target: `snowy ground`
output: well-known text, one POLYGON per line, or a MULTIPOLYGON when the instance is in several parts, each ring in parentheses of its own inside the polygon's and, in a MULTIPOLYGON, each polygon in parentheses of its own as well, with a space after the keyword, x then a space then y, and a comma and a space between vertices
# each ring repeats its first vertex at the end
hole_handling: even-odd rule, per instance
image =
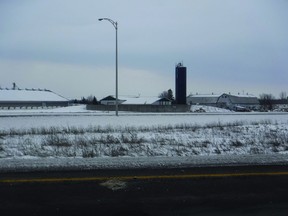
POLYGON ((245 161, 244 157, 259 158, 266 163, 263 157, 284 162, 288 152, 288 113, 236 113, 204 107, 206 113, 180 113, 176 114, 170 113, 120 113, 119 117, 114 116, 114 112, 107 113, 103 112, 88 111, 82 106, 43 110, 0 110, 0 169, 4 170, 13 167, 37 166, 47 164, 58 166, 71 165, 76 163, 86 167, 90 164, 99 164, 104 163, 108 166, 109 162, 123 161, 123 165, 132 158, 136 167, 137 162, 144 164, 148 156, 150 162, 173 161, 177 164, 181 164, 186 161, 207 161, 202 158, 219 158, 212 163, 221 158, 228 158, 231 163, 235 160, 239 162, 245 161))

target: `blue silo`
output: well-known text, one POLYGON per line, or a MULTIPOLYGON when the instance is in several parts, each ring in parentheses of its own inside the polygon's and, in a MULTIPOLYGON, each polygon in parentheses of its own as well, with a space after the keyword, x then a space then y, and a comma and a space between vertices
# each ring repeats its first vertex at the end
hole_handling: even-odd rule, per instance
POLYGON ((176 66, 175 71, 175 78, 176 84, 175 88, 176 94, 176 104, 186 104, 186 100, 187 84, 187 76, 186 67, 184 67, 182 63, 178 63, 176 66))

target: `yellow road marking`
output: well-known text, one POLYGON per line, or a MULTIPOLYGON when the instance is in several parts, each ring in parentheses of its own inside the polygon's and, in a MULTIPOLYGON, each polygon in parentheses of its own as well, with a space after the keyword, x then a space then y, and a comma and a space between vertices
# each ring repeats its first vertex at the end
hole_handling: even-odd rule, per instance
POLYGON ((165 179, 183 179, 204 178, 208 178, 231 177, 239 177, 266 176, 279 176, 288 175, 288 172, 264 172, 260 173, 254 172, 256 173, 224 173, 204 174, 200 174, 166 175, 161 175, 139 176, 114 176, 96 177, 98 176, 92 177, 81 177, 53 178, 34 178, 28 179, 30 178, 24 179, 0 179, 0 183, 11 183, 9 184, 16 183, 46 183, 69 182, 73 182, 96 181, 105 181, 109 180, 114 179, 125 181, 130 180, 142 180, 165 179))

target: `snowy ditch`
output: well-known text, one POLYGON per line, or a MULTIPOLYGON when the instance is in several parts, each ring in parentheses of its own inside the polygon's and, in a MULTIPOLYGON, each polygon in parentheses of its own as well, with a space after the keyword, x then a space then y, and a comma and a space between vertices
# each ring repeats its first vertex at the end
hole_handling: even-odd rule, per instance
POLYGON ((254 121, 240 120, 225 122, 218 121, 201 124, 195 123, 157 124, 147 125, 142 124, 134 125, 91 125, 87 126, 71 125, 65 126, 61 125, 51 126, 23 127, 16 127, 0 128, 0 158, 63 158, 88 158, 111 157, 126 157, 177 156, 212 155, 237 155, 266 154, 279 153, 283 154, 288 153, 288 126, 287 122, 267 119, 254 121))

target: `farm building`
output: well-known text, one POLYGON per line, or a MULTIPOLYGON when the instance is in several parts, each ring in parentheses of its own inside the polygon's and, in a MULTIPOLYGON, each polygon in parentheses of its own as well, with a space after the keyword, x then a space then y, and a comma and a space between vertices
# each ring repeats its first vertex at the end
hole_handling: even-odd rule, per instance
POLYGON ((254 110, 258 109, 259 107, 259 102, 258 98, 253 95, 245 94, 247 95, 236 95, 226 94, 222 94, 218 100, 218 106, 221 107, 226 108, 237 111, 254 110))
POLYGON ((195 94, 197 95, 191 95, 187 97, 187 103, 190 105, 200 105, 213 106, 217 106, 217 104, 218 100, 221 95, 213 95, 215 94, 207 95, 201 95, 195 94))
MULTIPOLYGON (((118 109, 119 107, 119 111, 136 112, 189 112, 190 108, 190 106, 185 104, 184 105, 182 104, 172 105, 172 103, 169 99, 165 98, 151 97, 120 97, 118 100, 119 104, 118 109)), ((113 96, 108 96, 100 100, 100 104, 92 105, 87 104, 87 110, 96 110, 109 111, 113 111, 115 110, 115 106, 116 98, 113 96)))
MULTIPOLYGON (((119 99, 118 97, 119 104, 128 105, 171 105, 171 101, 170 100, 166 98, 152 97, 120 97, 119 99)), ((105 105, 115 105, 116 99, 116 98, 112 96, 108 96, 100 100, 100 104, 105 105)))
POLYGON ((59 107, 68 106, 69 102, 69 100, 49 90, 45 89, 27 89, 11 88, 13 89, 5 88, 6 89, 0 88, 0 108, 4 109, 4 108, 8 109, 13 108, 27 108, 50 107, 59 107))
POLYGON ((187 100, 188 104, 193 105, 202 105, 219 107, 228 109, 236 111, 242 111, 255 110, 259 108, 259 102, 257 98, 257 97, 248 94, 244 95, 235 95, 229 94, 223 93, 225 94, 217 95, 191 95, 187 97, 187 100))

